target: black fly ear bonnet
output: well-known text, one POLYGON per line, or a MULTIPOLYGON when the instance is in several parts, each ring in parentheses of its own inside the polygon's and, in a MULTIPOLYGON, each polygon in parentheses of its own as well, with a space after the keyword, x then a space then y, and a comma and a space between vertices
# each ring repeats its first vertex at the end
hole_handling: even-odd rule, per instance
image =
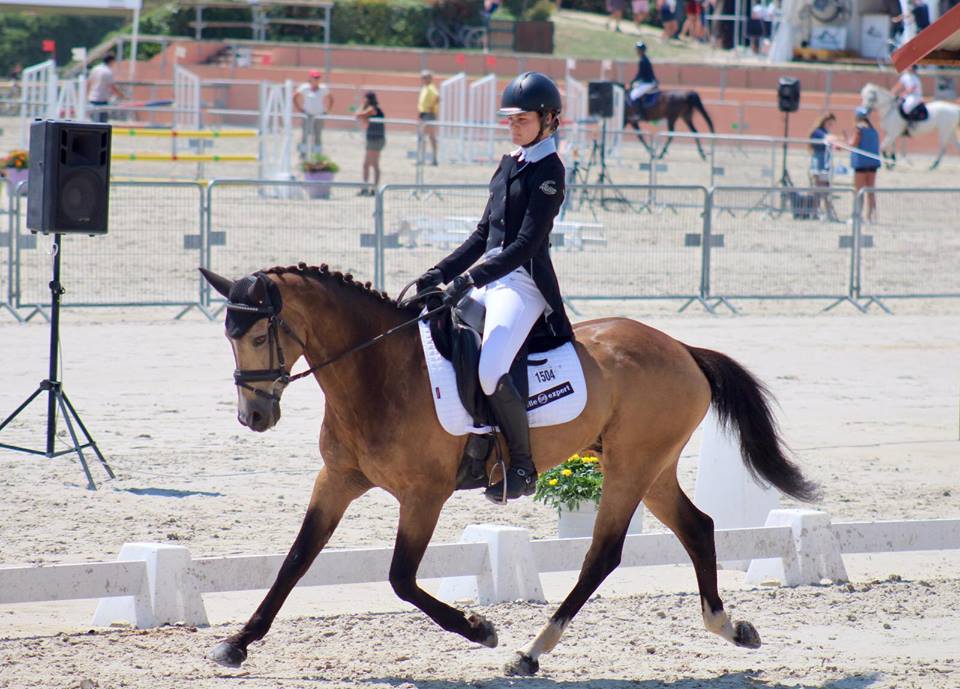
POLYGON ((282 297, 276 284, 260 271, 236 281, 230 291, 225 322, 226 331, 230 337, 235 339, 244 335, 258 320, 277 316, 282 309, 282 297))

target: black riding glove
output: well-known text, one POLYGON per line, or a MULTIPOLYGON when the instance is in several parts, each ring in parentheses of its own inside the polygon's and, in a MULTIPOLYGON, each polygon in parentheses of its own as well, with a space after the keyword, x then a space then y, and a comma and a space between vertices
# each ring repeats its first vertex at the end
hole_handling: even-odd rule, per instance
POLYGON ((427 289, 440 285, 443 281, 443 276, 441 271, 437 268, 431 268, 422 275, 416 282, 417 292, 420 293, 427 289))
POLYGON ((467 293, 474 285, 473 280, 469 273, 465 273, 456 277, 446 288, 443 299, 445 304, 449 306, 455 306, 467 293))

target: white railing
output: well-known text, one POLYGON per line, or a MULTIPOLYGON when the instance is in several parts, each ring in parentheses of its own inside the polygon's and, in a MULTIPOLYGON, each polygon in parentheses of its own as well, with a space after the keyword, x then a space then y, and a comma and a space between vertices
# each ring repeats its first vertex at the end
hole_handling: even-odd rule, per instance
MULTIPOLYGON (((183 546, 148 544, 126 544, 116 562, 13 568, 0 568, 0 605, 79 599, 101 598, 93 624, 102 625, 124 619, 142 628, 180 621, 190 624, 206 624, 202 593, 266 589, 272 584, 283 561, 282 555, 193 558, 183 546)), ((787 585, 815 584, 826 577, 838 582, 846 579, 842 553, 891 552, 960 549, 960 519, 840 523, 832 525, 826 513, 809 510, 773 510, 764 527, 715 531, 718 561, 752 561, 746 581, 753 584, 775 576, 787 585)), ((489 525, 476 525, 466 528, 461 543, 429 546, 417 575, 422 579, 442 578, 441 597, 462 598, 466 589, 481 604, 523 599, 543 599, 539 573, 578 570, 590 545, 590 538, 531 541, 526 529, 489 525)), ((299 586, 343 585, 386 581, 393 552, 392 547, 322 551, 299 586)), ((626 537, 621 567, 686 564, 690 559, 673 534, 645 534, 626 537)))
POLYGON ((174 71, 174 128, 199 129, 201 125, 201 102, 200 79, 196 74, 176 64, 174 71))
MULTIPOLYGON (((440 86, 440 109, 439 120, 445 123, 452 122, 458 124, 467 123, 467 100, 468 86, 466 73, 461 72, 443 81, 440 86)), ((464 161, 464 131, 458 126, 440 125, 438 139, 439 157, 445 161, 460 162, 464 161)))
POLYGON ((48 60, 26 68, 22 71, 21 82, 20 135, 20 144, 22 148, 27 148, 30 124, 35 118, 56 118, 57 92, 58 88, 56 66, 54 60, 48 60))
MULTIPOLYGON (((496 125, 497 93, 497 80, 495 74, 490 74, 469 84, 467 112, 467 121, 471 124, 478 125, 496 125)), ((467 159, 474 162, 481 161, 491 161, 496 159, 495 128, 472 128, 468 130, 469 148, 467 152, 467 159)))

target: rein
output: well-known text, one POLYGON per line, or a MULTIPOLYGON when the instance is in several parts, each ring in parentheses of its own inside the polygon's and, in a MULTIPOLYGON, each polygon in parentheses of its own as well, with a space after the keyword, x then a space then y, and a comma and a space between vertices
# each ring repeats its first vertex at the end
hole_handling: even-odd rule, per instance
MULTIPOLYGON (((235 385, 253 392, 258 396, 278 402, 284 388, 292 382, 303 378, 354 353, 361 351, 413 324, 449 308, 449 304, 444 304, 393 327, 355 346, 301 372, 291 375, 286 371, 285 360, 277 329, 281 328, 305 350, 307 345, 296 335, 272 304, 259 307, 228 301, 225 308, 244 312, 261 314, 268 318, 268 337, 270 344, 270 369, 236 369, 234 373, 235 385), (273 381, 269 391, 254 387, 249 383, 273 381), (277 367, 272 367, 274 348, 277 353, 277 367)), ((434 288, 420 292, 401 304, 403 306, 414 304, 428 297, 441 294, 442 290, 434 288)), ((410 286, 408 284, 401 293, 401 297, 410 286)))

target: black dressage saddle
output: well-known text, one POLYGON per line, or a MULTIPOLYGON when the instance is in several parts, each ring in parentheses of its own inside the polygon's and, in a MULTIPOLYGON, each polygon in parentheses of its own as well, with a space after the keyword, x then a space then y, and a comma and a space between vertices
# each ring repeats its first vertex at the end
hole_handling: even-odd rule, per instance
MULTIPOLYGON (((451 309, 444 309, 430 319, 429 326, 434 343, 440 355, 452 363, 455 372, 459 397, 464 407, 478 428, 496 425, 492 411, 479 383, 478 370, 485 316, 485 305, 467 296, 451 309)), ((488 484, 484 465, 495 444, 494 433, 470 433, 463 455, 458 475, 457 490, 484 487, 488 484)), ((517 389, 525 400, 529 396, 528 365, 543 365, 544 360, 530 359, 528 347, 525 343, 511 365, 510 374, 517 389)), ((431 297, 425 302, 428 310, 438 307, 441 302, 439 297, 431 297)))

